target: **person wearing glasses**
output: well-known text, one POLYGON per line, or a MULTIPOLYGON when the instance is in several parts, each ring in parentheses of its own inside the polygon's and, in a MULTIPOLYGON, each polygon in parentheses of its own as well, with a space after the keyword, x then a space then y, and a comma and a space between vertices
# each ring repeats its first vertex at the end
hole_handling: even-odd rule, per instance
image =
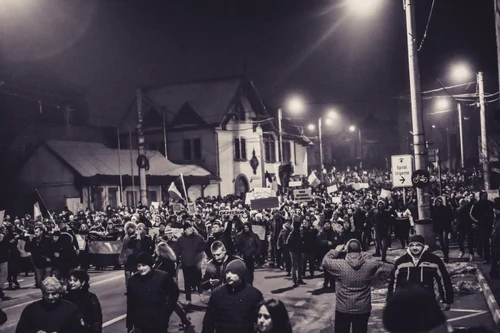
POLYGON ((225 274, 227 266, 230 262, 236 259, 242 259, 236 256, 228 254, 225 246, 223 242, 219 241, 216 241, 211 244, 210 250, 212 255, 212 259, 207 263, 207 267, 204 275, 202 279, 202 288, 205 290, 212 290, 221 285, 225 283, 226 274, 225 274))

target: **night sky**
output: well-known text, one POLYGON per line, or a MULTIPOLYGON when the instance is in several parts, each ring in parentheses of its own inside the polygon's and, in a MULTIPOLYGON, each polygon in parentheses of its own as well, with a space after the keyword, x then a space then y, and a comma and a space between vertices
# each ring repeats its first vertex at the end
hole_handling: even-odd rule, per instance
MULTIPOLYGON (((92 123, 102 125, 116 125, 133 98, 136 86, 202 79, 245 73, 253 82, 266 104, 274 107, 282 105, 288 96, 298 93, 311 104, 310 112, 319 114, 323 103, 337 107, 344 116, 355 120, 371 112, 384 117, 393 117, 397 111, 397 97, 408 92, 408 70, 403 0, 381 0, 380 8, 362 16, 355 15, 342 5, 344 1, 294 0, 233 0, 125 1, 111 0, 91 1, 49 0, 45 1, 7 0, 0 5, 3 34, 1 38, 2 63, 0 80, 41 87, 55 92, 61 85, 82 92, 88 101, 92 123)), ((436 0, 426 40, 419 55, 423 89, 439 88, 436 77, 451 85, 448 74, 452 61, 464 60, 471 64, 473 71, 484 70, 488 92, 498 92, 493 0, 436 0)), ((420 41, 428 18, 432 0, 418 0, 417 11, 418 40, 420 41)))

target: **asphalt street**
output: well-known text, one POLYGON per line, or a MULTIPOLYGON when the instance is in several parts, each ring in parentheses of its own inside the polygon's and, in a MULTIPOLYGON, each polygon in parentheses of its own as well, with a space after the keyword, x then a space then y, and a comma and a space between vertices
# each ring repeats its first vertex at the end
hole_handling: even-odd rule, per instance
MULTIPOLYGON (((257 269, 255 275, 255 286, 263 292, 265 298, 275 297, 281 299, 287 306, 294 328, 294 332, 320 332, 324 333, 333 332, 333 318, 335 310, 335 293, 330 291, 324 292, 321 289, 323 281, 321 277, 305 280, 307 284, 296 288, 292 288, 292 281, 282 270, 267 267, 257 269)), ((125 325, 126 301, 123 271, 109 271, 99 272, 91 271, 91 291, 97 294, 100 300, 103 311, 104 323, 104 332, 110 333, 121 332, 126 332, 125 325)), ((473 294, 458 296, 450 311, 446 313, 450 323, 455 327, 468 327, 484 325, 493 325, 493 321, 481 292, 473 294)), ((32 276, 20 278, 22 289, 15 291, 6 291, 8 298, 0 305, 8 315, 8 321, 0 330, 7 333, 15 332, 15 328, 22 311, 27 304, 40 298, 41 292, 34 288, 34 280, 32 276)), ((384 332, 381 320, 383 308, 385 304, 385 288, 373 289, 373 309, 370 321, 370 332, 384 332)), ((189 315, 194 325, 190 332, 200 332, 205 308, 210 293, 206 293, 203 303, 195 292, 189 315)), ((169 332, 178 331, 180 321, 174 313, 171 318, 169 332)), ((391 269, 391 263, 384 264, 383 272, 391 269)), ((179 280, 182 290, 183 282, 182 273, 180 273, 179 280)), ((185 302, 185 296, 181 292, 180 301, 185 302)), ((471 280, 475 277, 464 277, 471 280)))

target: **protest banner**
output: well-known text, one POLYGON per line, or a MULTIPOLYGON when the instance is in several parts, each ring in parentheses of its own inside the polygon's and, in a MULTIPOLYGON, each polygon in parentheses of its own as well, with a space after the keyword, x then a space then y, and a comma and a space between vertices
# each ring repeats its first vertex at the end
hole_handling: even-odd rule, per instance
POLYGON ((487 192, 488 196, 488 200, 489 200, 493 201, 494 199, 499 197, 499 190, 488 190, 487 192))
POLYGON ((300 181, 290 181, 289 183, 289 187, 298 187, 302 186, 302 182, 300 181))
POLYGON ((271 197, 273 196, 272 189, 270 188, 254 188, 253 191, 253 198, 255 199, 259 199, 271 197))
POLYGON ((264 198, 251 200, 251 204, 250 205, 252 209, 257 210, 275 208, 279 208, 279 201, 277 197, 267 197, 269 198, 264 198))
POLYGON ((107 266, 115 266, 118 262, 122 247, 122 240, 116 240, 114 241, 94 241, 90 242, 89 249, 89 253, 90 261, 92 265, 104 267, 107 266))
POLYGON ((332 203, 340 203, 342 202, 342 198, 337 196, 336 197, 332 197, 332 203))
POLYGON ((257 234, 260 240, 265 240, 265 236, 266 232, 265 227, 261 225, 252 225, 252 231, 256 234, 257 234))
POLYGON ((392 194, 390 190, 382 189, 380 195, 381 198, 388 198, 390 199, 392 194))
POLYGON ((188 213, 191 215, 195 215, 196 213, 196 204, 194 203, 188 203, 187 207, 188 209, 188 213))
POLYGON ((327 191, 329 194, 338 191, 338 189, 337 185, 332 185, 327 187, 327 191))
POLYGON ((312 201, 313 199, 312 195, 311 190, 310 188, 306 189, 297 189, 293 191, 294 201, 294 202, 298 203, 312 201))
POLYGON ((362 189, 369 188, 369 184, 367 183, 351 183, 350 185, 354 188, 352 189, 358 190, 362 189))
POLYGON ((173 212, 176 213, 183 211, 184 209, 183 205, 179 203, 174 203, 172 204, 173 210, 173 212))

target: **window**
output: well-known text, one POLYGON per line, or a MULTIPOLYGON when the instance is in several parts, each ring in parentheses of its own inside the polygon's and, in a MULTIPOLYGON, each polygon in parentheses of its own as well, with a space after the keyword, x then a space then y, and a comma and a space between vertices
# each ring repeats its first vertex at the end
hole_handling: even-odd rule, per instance
POLYGON ((235 104, 234 109, 234 119, 237 121, 245 121, 246 117, 244 108, 241 102, 239 101, 235 104))
POLYGON ((234 159, 238 161, 245 160, 247 159, 246 150, 246 142, 245 138, 235 138, 234 141, 234 159))
POLYGON ((196 160, 201 160, 201 139, 199 138, 195 138, 192 143, 193 147, 193 159, 196 160))
POLYGON ((118 206, 118 188, 114 187, 110 187, 112 188, 108 188, 108 197, 109 205, 114 208, 117 208, 118 206))
POLYGON ((290 162, 291 160, 291 142, 289 141, 283 141, 283 157, 284 161, 282 162, 290 162))
POLYGON ((183 142, 183 154, 184 160, 201 160, 201 139, 199 138, 196 138, 192 139, 184 139, 183 142))
POLYGON ((263 140, 264 138, 265 158, 265 162, 269 163, 273 163, 276 162, 276 141, 275 141, 273 136, 269 134, 264 134, 263 140))
POLYGON ((102 196, 103 192, 103 188, 94 188, 92 191, 92 202, 94 207, 93 207, 95 211, 101 211, 103 208, 102 196))
MULTIPOLYGON (((130 206, 135 206, 135 205, 138 201, 138 200, 134 200, 134 191, 127 191, 126 193, 127 201, 127 205, 130 206)), ((137 195, 136 198, 137 199, 137 195)))
POLYGON ((151 203, 152 202, 158 202, 158 200, 157 191, 148 191, 148 201, 150 205, 151 203))

